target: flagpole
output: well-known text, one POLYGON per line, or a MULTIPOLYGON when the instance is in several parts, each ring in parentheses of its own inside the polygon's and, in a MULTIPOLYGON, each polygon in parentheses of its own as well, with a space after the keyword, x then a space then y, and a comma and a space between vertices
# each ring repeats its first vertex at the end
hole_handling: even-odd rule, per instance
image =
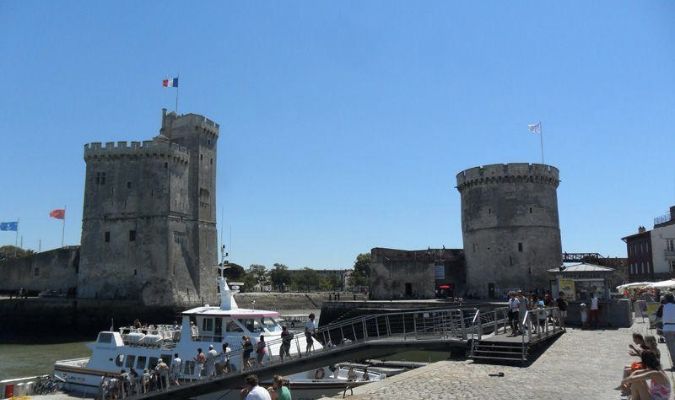
POLYGON ((17 228, 15 232, 16 232, 15 243, 15 249, 18 245, 18 232, 19 218, 17 218, 17 228))
POLYGON ((542 164, 545 164, 544 159, 544 155, 543 136, 543 126, 540 120, 539 124, 540 130, 540 138, 541 150, 542 164))
POLYGON ((62 227, 62 241, 61 246, 63 249, 64 245, 64 236, 65 230, 66 210, 66 206, 64 206, 64 211, 62 227))

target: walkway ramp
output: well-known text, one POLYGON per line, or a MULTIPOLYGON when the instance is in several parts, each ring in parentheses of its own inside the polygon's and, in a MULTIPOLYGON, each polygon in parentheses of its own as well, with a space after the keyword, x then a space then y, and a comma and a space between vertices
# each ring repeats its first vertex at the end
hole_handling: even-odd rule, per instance
POLYGON ((514 336, 509 326, 508 308, 499 308, 492 311, 483 313, 477 311, 471 323, 476 326, 477 337, 472 341, 470 354, 469 358, 483 362, 527 362, 532 350, 540 345, 544 345, 556 339, 566 330, 557 323, 558 308, 553 307, 540 309, 528 310, 520 323, 522 333, 514 336), (542 321, 538 318, 542 316, 546 317, 542 321))

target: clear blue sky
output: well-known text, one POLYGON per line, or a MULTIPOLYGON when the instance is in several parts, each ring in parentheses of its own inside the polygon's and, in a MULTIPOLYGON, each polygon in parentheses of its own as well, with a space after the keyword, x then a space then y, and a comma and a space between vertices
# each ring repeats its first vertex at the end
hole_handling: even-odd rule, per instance
MULTIPOLYGON (((66 244, 79 244, 84 180, 83 145, 88 142, 150 139, 158 132, 162 107, 174 108, 174 90, 161 88, 161 79, 180 72, 179 112, 201 113, 221 124, 218 154, 218 222, 224 221, 226 241, 231 226, 232 261, 242 264, 282 262, 292 267, 341 268, 351 266, 357 254, 378 246, 408 249, 435 247, 461 248, 460 197, 454 186, 458 171, 483 164, 510 162, 540 162, 539 138, 526 130, 527 123, 543 120, 546 162, 560 168, 562 182, 558 190, 563 249, 569 252, 597 252, 610 256, 626 256, 625 244, 620 240, 675 204, 674 130, 675 122, 675 2, 583 2, 485 2, 413 1, 170 2, 0 1, 0 180, 0 222, 19 218, 24 247, 48 249, 60 246, 61 222, 48 217, 49 210, 67 205, 66 244)), ((14 232, 0 232, 0 244, 14 244, 14 232)))

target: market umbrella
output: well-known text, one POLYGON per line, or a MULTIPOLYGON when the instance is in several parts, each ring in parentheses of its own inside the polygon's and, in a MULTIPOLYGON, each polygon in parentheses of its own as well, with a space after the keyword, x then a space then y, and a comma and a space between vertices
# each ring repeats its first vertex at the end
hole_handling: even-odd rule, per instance
POLYGON ((652 283, 648 286, 651 288, 671 288, 671 287, 675 288, 675 280, 671 279, 672 280, 668 280, 659 282, 652 283))
POLYGON ((631 288, 635 289, 636 288, 640 288, 649 286, 655 282, 631 282, 633 283, 629 283, 617 286, 617 291, 621 292, 627 289, 631 288))

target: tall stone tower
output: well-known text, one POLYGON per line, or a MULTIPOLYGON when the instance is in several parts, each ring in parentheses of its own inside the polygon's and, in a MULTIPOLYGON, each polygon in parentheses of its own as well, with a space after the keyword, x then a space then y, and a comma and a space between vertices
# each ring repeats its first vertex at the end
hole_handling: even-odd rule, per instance
POLYGON ((559 184, 559 172, 557 168, 541 164, 513 163, 490 165, 468 169, 457 174, 457 189, 461 195, 462 229, 466 262, 467 292, 484 297, 500 296, 508 289, 531 289, 548 287, 547 270, 561 266, 561 242, 557 198, 557 188, 559 184))
POLYGON ((85 145, 86 174, 78 290, 78 297, 139 300, 148 305, 189 305, 217 301, 216 278, 217 274, 216 185, 216 146, 219 133, 219 125, 201 115, 168 113, 163 109, 160 133, 153 140, 141 142, 93 143, 85 145))

